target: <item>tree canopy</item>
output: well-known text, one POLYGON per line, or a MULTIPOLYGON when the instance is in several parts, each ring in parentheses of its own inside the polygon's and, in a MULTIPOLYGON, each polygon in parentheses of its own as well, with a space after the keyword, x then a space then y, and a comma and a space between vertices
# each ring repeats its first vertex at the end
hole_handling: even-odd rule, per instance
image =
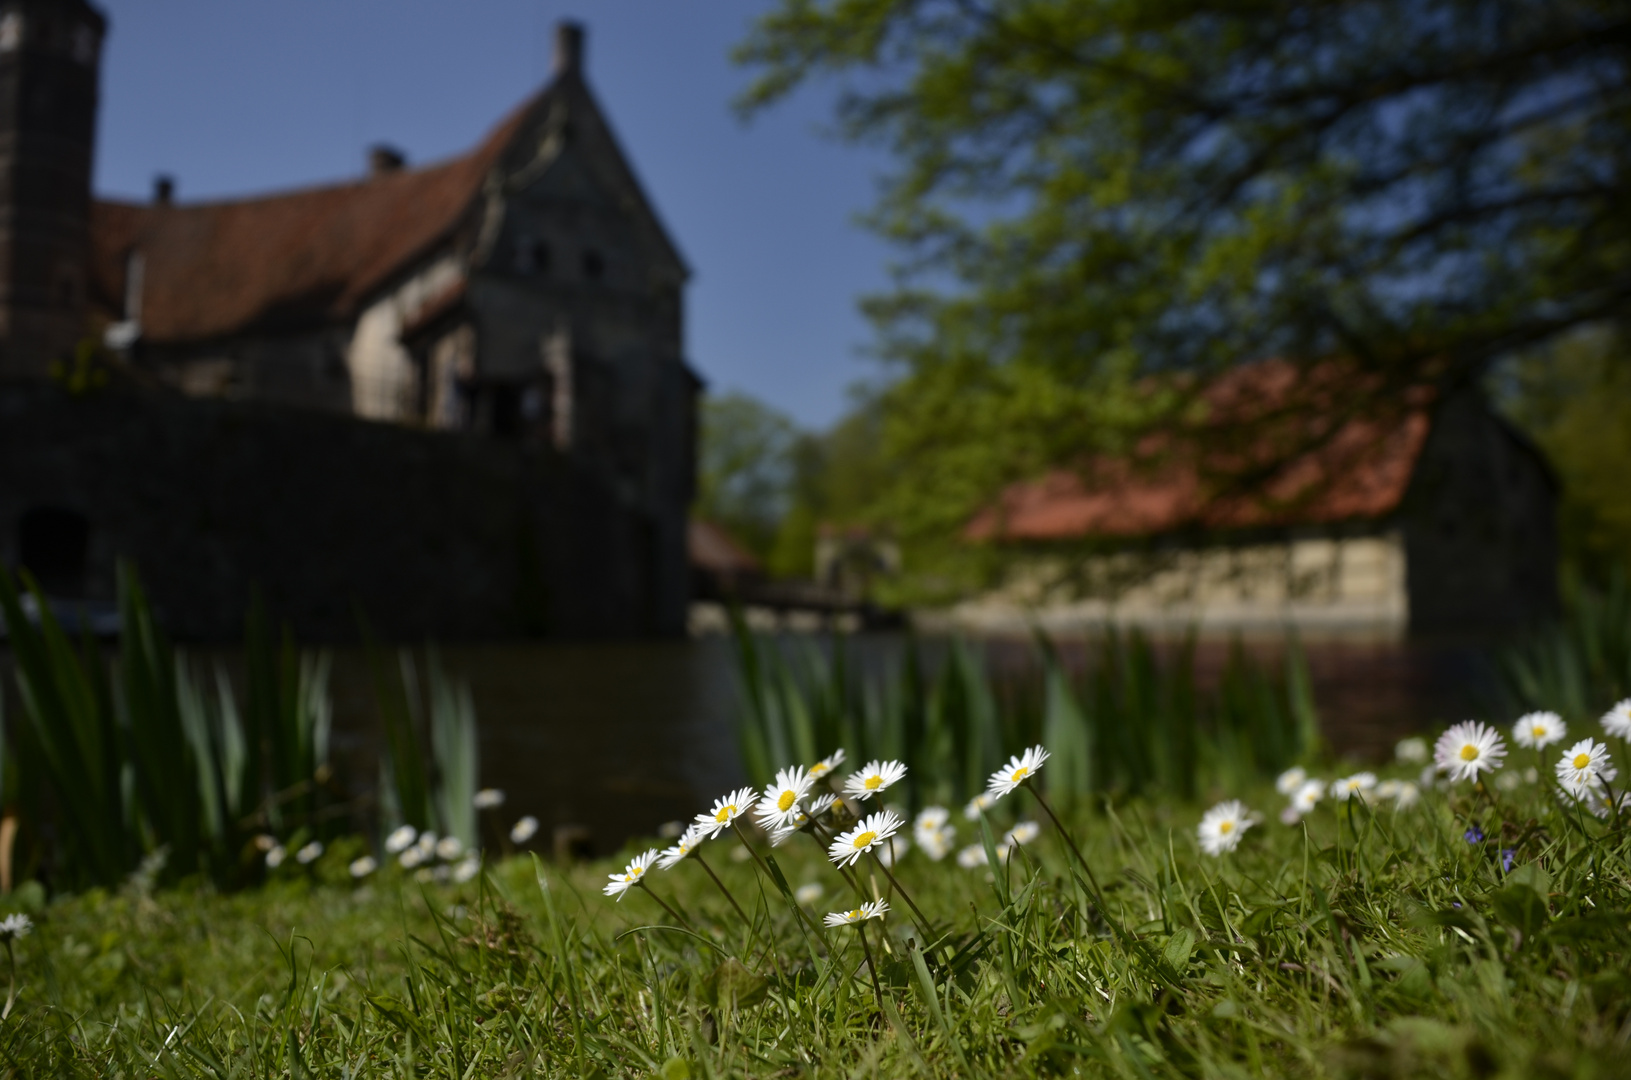
POLYGON ((1352 408, 1397 397, 1402 386, 1477 378, 1490 361, 1593 321, 1618 319, 1631 293, 1631 85, 1631 7, 1615 0, 811 0, 780 0, 737 49, 755 77, 738 104, 749 115, 824 76, 839 82, 838 134, 886 146, 895 164, 868 221, 899 246, 896 287, 867 301, 881 355, 899 367, 883 401, 888 451, 898 465, 888 511, 909 536, 949 535, 1005 482, 1093 453, 1116 449, 1194 404, 1180 390, 1196 381, 1150 379, 1166 372, 1206 372, 1253 359, 1344 357, 1370 373, 1352 408))

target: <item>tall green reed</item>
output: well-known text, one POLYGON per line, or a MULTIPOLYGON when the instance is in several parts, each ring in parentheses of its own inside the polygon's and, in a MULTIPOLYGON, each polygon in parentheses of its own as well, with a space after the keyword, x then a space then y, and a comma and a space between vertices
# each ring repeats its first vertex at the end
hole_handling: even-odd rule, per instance
POLYGON ((738 621, 734 632, 742 701, 737 727, 744 768, 755 783, 767 783, 776 768, 794 762, 812 763, 841 745, 858 761, 878 756, 902 760, 910 767, 906 796, 911 805, 966 800, 983 789, 987 778, 1008 756, 1040 741, 1050 748, 1047 796, 1066 809, 1100 794, 1156 791, 1191 799, 1209 784, 1232 785, 1273 773, 1315 752, 1319 732, 1306 663, 1294 635, 1275 664, 1254 661, 1237 642, 1214 689, 1198 688, 1196 643, 1192 636, 1163 651, 1140 632, 1108 629, 1078 665, 1070 664, 1058 644, 1039 633, 1030 664, 1003 672, 982 648, 962 638, 934 646, 907 636, 895 657, 866 666, 844 639, 768 638, 752 634, 738 621))
MULTIPOLYGON (((55 618, 37 585, 24 571, 20 584, 34 598, 34 612, 25 611, 19 584, 0 568, 0 612, 8 632, 20 714, 0 732, 0 797, 23 826, 12 859, 15 880, 42 874, 59 889, 117 885, 146 858, 162 850, 164 882, 202 873, 221 888, 238 888, 260 877, 257 834, 324 840, 357 828, 362 804, 340 785, 329 753, 333 720, 329 655, 300 649, 287 631, 277 634, 258 600, 247 615, 241 698, 221 664, 204 665, 178 652, 161 631, 134 568, 122 564, 117 575, 122 636, 112 656, 87 635, 76 641, 55 618)), ((421 701, 412 655, 402 653, 400 679, 380 682, 380 710, 386 724, 384 822, 433 826, 473 847, 478 840, 473 800, 479 769, 474 705, 468 687, 446 675, 434 653, 428 658, 427 700, 421 701)))

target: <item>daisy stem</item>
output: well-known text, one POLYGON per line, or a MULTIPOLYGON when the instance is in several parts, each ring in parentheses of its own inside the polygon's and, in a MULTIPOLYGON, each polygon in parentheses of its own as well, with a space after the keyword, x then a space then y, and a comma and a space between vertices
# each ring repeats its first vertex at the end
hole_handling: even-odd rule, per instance
POLYGON ((865 918, 855 924, 860 937, 879 1013, 881 1015, 885 1013, 882 997, 881 990, 872 953, 865 932, 865 918))
POLYGON ((673 918, 685 929, 694 931, 688 921, 642 881, 637 883, 640 888, 655 901, 673 918))
POLYGON ((1049 817, 1083 869, 1093 894, 1094 903, 1107 920, 1110 916, 1094 873, 1071 835, 1038 790, 1027 783, 1023 785, 1031 794, 1049 817))
POLYGON ((727 899, 743 921, 744 925, 752 925, 742 908, 735 898, 717 875, 701 856, 700 850, 695 850, 692 855, 704 869, 727 899))
MULTIPOLYGON (((771 871, 764 859, 747 839, 740 827, 733 822, 732 826, 739 840, 755 860, 767 878, 774 882, 777 877, 771 871)), ((797 919, 802 926, 810 918, 800 905, 789 897, 789 902, 795 913, 797 919)), ((818 939, 825 940, 818 926, 816 930, 818 939)), ((812 920, 809 925, 815 926, 812 920)))
POLYGON ((0 1011, 0 1022, 9 1017, 15 1001, 16 979, 16 966, 12 939, 8 937, 6 941, 6 947, 8 956, 10 975, 7 998, 3 1011, 0 1011))
MULTIPOLYGON (((813 824, 811 835, 812 839, 817 842, 825 855, 833 839, 833 834, 821 829, 820 824, 813 824), (815 835, 818 829, 824 836, 815 835)), ((847 867, 843 865, 834 864, 840 874, 863 901, 866 899, 866 895, 858 882, 847 867)))
POLYGON ((894 876, 889 866, 885 864, 874 848, 871 852, 876 863, 881 867, 895 889, 906 902, 913 914, 926 945, 930 938, 929 924, 911 897, 894 876))

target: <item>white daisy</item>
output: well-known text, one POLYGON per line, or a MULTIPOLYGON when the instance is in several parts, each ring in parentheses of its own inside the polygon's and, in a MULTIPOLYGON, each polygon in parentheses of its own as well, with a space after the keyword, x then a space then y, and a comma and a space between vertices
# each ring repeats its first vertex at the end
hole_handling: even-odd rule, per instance
POLYGON ((1606 787, 1596 786, 1585 791, 1576 801, 1586 806, 1591 813, 1602 820, 1613 815, 1616 803, 1623 811, 1631 807, 1631 792, 1622 792, 1611 796, 1606 787))
POLYGON ((323 854, 324 846, 320 841, 313 840, 298 850, 295 857, 301 865, 308 865, 316 860, 323 854))
POLYGON ((795 901, 801 905, 806 906, 812 905, 824 895, 824 889, 821 884, 812 882, 801 885, 794 892, 795 901))
POLYGON ((1036 839, 1040 832, 1040 826, 1032 821, 1023 821, 1018 823, 1004 835, 1002 843, 1022 846, 1036 839))
POLYGON ((1199 824, 1197 832, 1202 849, 1209 855, 1219 856, 1236 848, 1243 834, 1253 823, 1247 808, 1240 800, 1230 800, 1219 804, 1208 810, 1199 824))
POLYGON ((995 798, 1000 798, 1010 793, 1038 772, 1051 754, 1040 746, 1034 746, 1023 753, 1012 757, 1007 765, 996 772, 989 778, 987 792, 995 798))
POLYGON ((281 866, 287 857, 287 852, 283 845, 277 844, 267 851, 265 858, 265 864, 268 868, 275 869, 281 866))
POLYGON ((988 864, 988 858, 983 845, 977 844, 968 846, 959 851, 956 860, 959 866, 965 869, 973 869, 988 864))
POLYGON ((0 920, 0 941, 13 941, 26 936, 33 930, 33 923, 27 914, 15 913, 0 920))
POLYGON ((456 883, 462 884, 470 881, 479 873, 481 864, 479 856, 472 853, 452 868, 452 880, 456 883))
POLYGON ((615 897, 619 902, 625 893, 637 884, 659 855, 658 849, 651 849, 633 858, 620 875, 616 873, 609 875, 609 883, 602 888, 605 895, 615 897))
POLYGON ((264 853, 270 851, 273 847, 277 846, 277 841, 275 836, 265 833, 254 836, 253 843, 256 849, 264 853))
POLYGON ((1332 782, 1329 789, 1330 796, 1337 801, 1346 801, 1351 798, 1357 796, 1363 801, 1370 790, 1375 787, 1377 781, 1374 772, 1361 772, 1332 782))
POLYGON ((734 821, 750 810, 756 801, 754 790, 750 787, 744 787, 731 792, 716 800, 711 810, 699 813, 695 817, 696 822, 706 827, 710 838, 718 835, 731 826, 734 821))
POLYGON ((1317 779, 1307 779, 1294 793, 1291 798, 1291 806, 1300 814, 1305 814, 1311 812, 1317 803, 1322 800, 1325 794, 1325 784, 1317 779))
POLYGON ((414 843, 417 836, 417 831, 412 825, 402 825, 390 833, 386 839, 384 845, 385 851, 390 854, 397 854, 405 850, 414 843))
POLYGON ((663 851, 656 862, 659 868, 665 870, 671 869, 690 856, 708 837, 708 831, 701 826, 693 824, 684 832, 674 845, 663 851))
POLYGON ((801 767, 779 770, 773 783, 767 785, 755 811, 762 825, 769 829, 777 829, 790 824, 799 815, 801 802, 805 797, 814 779, 801 767))
POLYGON ((850 775, 844 783, 844 793, 856 799, 864 801, 887 789, 905 776, 908 767, 898 761, 874 761, 869 762, 861 769, 850 775))
POLYGON ((809 777, 813 780, 825 777, 845 761, 845 752, 841 747, 832 754, 811 766, 808 772, 809 777))
POLYGON ((479 810, 495 809, 503 805, 506 797, 504 791, 494 788, 488 788, 477 791, 472 800, 473 807, 479 810))
POLYGON ((1533 712, 1520 717, 1513 726, 1513 739, 1518 745, 1526 748, 1541 749, 1553 743, 1560 742, 1566 735, 1567 725, 1556 712, 1533 712))
POLYGON ((855 828, 839 835, 829 846, 829 857, 837 865, 852 865, 865 853, 893 836, 904 820, 890 811, 872 814, 858 823, 855 828))
POLYGON ((528 815, 522 817, 513 825, 509 835, 512 842, 518 845, 526 843, 535 835, 540 825, 536 817, 528 815))
POLYGON ((399 865, 405 869, 415 869, 428 858, 417 845, 408 848, 399 855, 399 865))
POLYGON ((1607 746, 1587 738, 1570 747, 1556 764, 1556 773, 1559 784, 1577 799, 1583 798, 1588 791, 1602 787, 1617 777, 1617 771, 1609 759, 1607 746))
POLYGON ((351 877, 359 879, 365 877, 375 872, 378 868, 378 861, 372 856, 365 855, 352 861, 348 867, 351 877))
POLYGON ((1420 764, 1428 761, 1428 747, 1425 739, 1420 736, 1411 736, 1399 741, 1396 745, 1395 752, 1396 760, 1402 763, 1411 764, 1420 764))
POLYGON ((955 840, 955 829, 949 823, 949 812, 945 807, 931 806, 920 812, 914 822, 914 839, 921 850, 933 861, 941 861, 950 853, 955 840))
POLYGON ((1372 796, 1379 801, 1393 800, 1397 798, 1402 782, 1396 779, 1387 779, 1379 782, 1372 791, 1372 796))
POLYGON ((1420 788, 1414 783, 1407 781, 1401 781, 1395 797, 1395 805, 1397 809, 1407 809, 1419 803, 1421 796, 1420 788))
POLYGON ((824 917, 824 925, 828 927, 838 927, 855 924, 874 918, 882 918, 889 910, 887 901, 880 899, 863 904, 859 907, 850 911, 830 913, 824 917))
POLYGON ((988 792, 981 792, 968 802, 964 810, 965 819, 971 821, 978 821, 983 813, 995 805, 998 797, 988 792))
POLYGON ((1283 795, 1289 796, 1299 789, 1307 779, 1307 773, 1305 769, 1299 766, 1294 766, 1281 773, 1276 780, 1276 789, 1283 795))
POLYGON ((1601 717, 1601 724, 1609 734, 1624 739, 1631 739, 1631 699, 1626 699, 1617 703, 1601 717))
POLYGON ((1434 750, 1434 758, 1439 770, 1446 773, 1451 781, 1476 780, 1481 772, 1498 769, 1507 752, 1504 743, 1494 728, 1477 721, 1464 721, 1451 727, 1437 740, 1434 750))
POLYGON ((435 848, 435 853, 440 859, 451 862, 459 857, 463 852, 463 844, 456 836, 445 836, 438 841, 435 848))
POLYGON ((420 852, 422 860, 429 860, 434 857, 438 840, 437 834, 428 830, 420 834, 415 844, 415 848, 420 852))

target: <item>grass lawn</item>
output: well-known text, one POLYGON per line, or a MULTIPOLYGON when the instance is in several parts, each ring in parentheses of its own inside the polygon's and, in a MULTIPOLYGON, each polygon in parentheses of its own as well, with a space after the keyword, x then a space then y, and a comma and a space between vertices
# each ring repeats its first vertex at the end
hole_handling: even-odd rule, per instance
MULTIPOLYGON (((394 866, 352 885, 342 845, 257 892, 99 890, 33 908, 34 931, 14 944, 18 1000, 0 1029, 4 1065, 19 1076, 235 1077, 766 1076, 1631 1076, 1631 902, 1626 825, 1562 803, 1543 781, 1506 790, 1428 789, 1415 807, 1327 799, 1294 826, 1276 820, 1283 798, 1267 787, 1244 794, 1263 818, 1220 858, 1201 853, 1195 831, 1203 808, 1127 801, 1065 815, 1093 873, 1090 881, 1028 791, 1015 792, 989 811, 993 842, 1021 816, 1044 827, 995 871, 909 851, 893 871, 932 925, 926 948, 910 908, 871 859, 855 865, 858 886, 891 900, 888 916, 856 926, 821 927, 824 914, 856 906, 856 895, 809 836, 793 836, 772 854, 789 891, 820 886, 804 917, 729 832, 701 850, 749 918, 743 919, 694 858, 642 879, 693 928, 686 930, 640 887, 613 903, 600 889, 624 861, 565 869, 512 857, 466 885, 420 884, 394 866), (875 987, 862 950, 877 955, 875 987)), ((954 811, 959 847, 986 842, 954 811)), ((1507 772, 1542 763, 1517 751, 1507 772)))

